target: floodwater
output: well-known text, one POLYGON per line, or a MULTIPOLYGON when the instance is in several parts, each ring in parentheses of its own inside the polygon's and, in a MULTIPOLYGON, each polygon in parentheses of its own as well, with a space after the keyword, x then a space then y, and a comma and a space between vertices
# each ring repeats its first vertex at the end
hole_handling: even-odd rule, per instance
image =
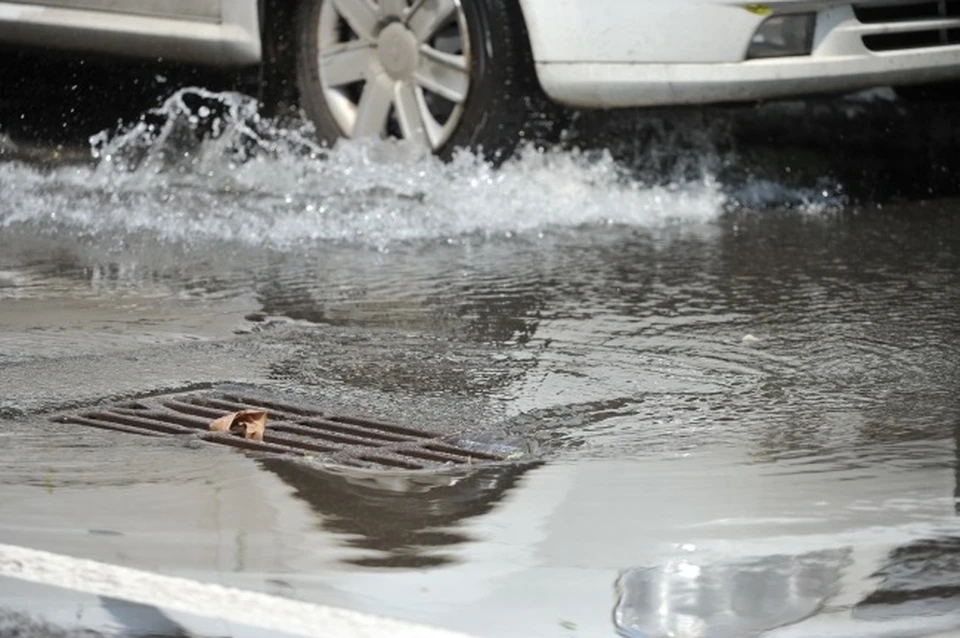
MULTIPOLYGON (((0 542, 431 624, 483 636, 772 637, 933 636, 960 629, 960 469, 960 202, 930 154, 907 161, 770 149, 770 141, 730 149, 730 119, 681 115, 679 128, 630 120, 631 146, 525 153, 496 170, 465 154, 448 165, 385 145, 349 145, 331 152, 313 148, 299 130, 258 120, 237 96, 191 91, 173 96, 161 111, 93 140, 95 159, 73 164, 18 150, 19 140, 5 139, 0 167, 0 542), (440 430, 524 439, 532 454, 518 463, 435 474, 356 472, 157 439, 51 423, 50 414, 121 397, 172 392, 228 382, 308 396, 319 405, 440 430)), ((147 613, 94 595, 0 578, 0 627, 41 627, 36 634, 180 635, 193 619, 147 613)), ((840 120, 856 131, 872 119, 867 106, 854 102, 838 107, 787 105, 764 116, 772 122, 801 110, 812 139, 840 120)), ((230 621, 218 621, 205 635, 232 635, 230 621)), ((861 141, 848 141, 836 154, 862 150, 861 141)))

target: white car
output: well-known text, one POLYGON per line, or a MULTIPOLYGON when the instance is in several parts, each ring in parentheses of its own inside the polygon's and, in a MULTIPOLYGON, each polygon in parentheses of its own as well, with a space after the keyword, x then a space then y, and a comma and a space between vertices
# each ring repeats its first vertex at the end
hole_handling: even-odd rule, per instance
POLYGON ((0 0, 0 42, 222 66, 258 66, 296 79, 300 104, 329 144, 341 137, 392 136, 409 140, 443 154, 461 146, 508 152, 524 135, 530 122, 550 104, 599 108, 751 101, 824 92, 846 92, 877 86, 942 82, 960 78, 960 0, 770 0, 764 3, 707 0, 0 0))

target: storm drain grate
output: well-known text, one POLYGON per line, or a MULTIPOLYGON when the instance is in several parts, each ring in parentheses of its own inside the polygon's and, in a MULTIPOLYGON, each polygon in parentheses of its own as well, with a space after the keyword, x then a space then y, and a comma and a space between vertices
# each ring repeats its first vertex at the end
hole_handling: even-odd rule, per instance
POLYGON ((507 445, 491 444, 443 435, 439 433, 369 418, 326 414, 297 402, 273 399, 241 392, 209 391, 132 400, 104 408, 89 409, 55 417, 54 421, 149 436, 189 434, 210 442, 261 452, 316 457, 331 463, 343 466, 418 470, 506 461, 517 456, 521 449, 507 445), (209 431, 210 422, 225 415, 247 409, 267 411, 269 416, 263 441, 248 440, 235 435, 209 431))

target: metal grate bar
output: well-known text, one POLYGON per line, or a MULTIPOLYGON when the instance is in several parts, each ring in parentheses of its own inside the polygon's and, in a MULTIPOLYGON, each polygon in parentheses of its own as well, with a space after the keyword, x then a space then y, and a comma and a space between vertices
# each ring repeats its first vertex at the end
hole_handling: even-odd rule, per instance
POLYGON ((359 437, 343 435, 335 432, 325 432, 280 422, 272 425, 271 430, 276 433, 281 433, 289 435, 291 439, 299 441, 305 438, 312 438, 319 439, 342 446, 346 446, 357 445, 367 447, 379 447, 382 443, 359 437))
POLYGON ((173 411, 206 419, 214 419, 229 413, 244 409, 244 406, 229 406, 224 409, 219 409, 215 407, 210 407, 199 405, 192 401, 168 400, 161 402, 163 406, 173 411))
POLYGON ((182 434, 190 432, 189 429, 177 424, 166 423, 149 419, 134 417, 112 412, 96 413, 88 413, 79 416, 89 422, 94 421, 104 425, 111 424, 115 425, 128 426, 132 428, 139 428, 159 433, 176 434, 182 434))
POLYGON ((470 464, 474 461, 469 454, 445 454, 433 452, 420 448, 414 448, 412 449, 399 449, 395 452, 402 456, 434 462, 452 462, 458 464, 470 464))
MULTIPOLYGON (((234 404, 229 402, 210 400, 203 402, 211 406, 220 407, 208 407, 193 401, 164 401, 163 405, 176 414, 165 415, 171 420, 175 420, 205 429, 211 421, 231 412, 247 409, 260 409, 262 406, 252 405, 234 404), (181 414, 192 415, 184 418, 181 414)), ((378 442, 372 442, 361 436, 346 436, 335 433, 316 430, 300 426, 296 423, 292 423, 283 419, 283 415, 277 415, 270 413, 274 424, 270 430, 275 433, 284 433, 294 435, 300 435, 307 438, 319 438, 332 443, 350 445, 377 446, 378 442)), ((286 442, 285 437, 273 437, 278 440, 286 442)), ((325 450, 337 449, 326 447, 325 450)), ((152 416, 157 417, 156 412, 152 416)))
POLYGON ((390 457, 371 455, 366 455, 357 458, 363 461, 395 468, 413 470, 425 469, 425 465, 390 457))
POLYGON ((388 443, 395 443, 407 441, 417 441, 423 438, 406 435, 384 433, 378 430, 367 429, 351 425, 325 418, 304 418, 296 422, 306 427, 341 432, 345 434, 352 434, 360 436, 364 438, 374 439, 388 443))
POLYGON ((150 429, 138 428, 100 420, 80 415, 76 416, 60 418, 58 422, 89 426, 95 428, 123 432, 147 436, 159 436, 163 433, 150 429))
POLYGON ((482 462, 504 462, 509 452, 500 445, 488 446, 478 442, 454 440, 437 433, 370 418, 327 414, 305 405, 241 394, 211 391, 140 399, 101 409, 88 409, 78 413, 62 415, 54 419, 60 422, 148 436, 198 434, 201 440, 250 451, 298 455, 319 454, 326 461, 345 466, 419 470, 450 466, 462 466, 482 462), (209 431, 212 421, 227 414, 246 409, 265 410, 268 414, 268 424, 263 441, 248 440, 234 435, 209 431))
POLYGON ((122 408, 111 411, 116 413, 151 421, 153 423, 159 423, 163 424, 174 423, 189 429, 206 431, 211 420, 205 417, 176 413, 172 413, 165 410, 151 410, 151 409, 132 411, 122 408))
POLYGON ((290 454, 293 450, 287 446, 275 444, 266 439, 263 441, 258 441, 250 440, 230 435, 218 433, 210 433, 202 436, 202 439, 206 441, 225 445, 237 448, 255 451, 272 452, 283 454, 290 454))
POLYGON ((367 419, 336 417, 328 418, 306 410, 271 401, 247 400, 231 397, 225 399, 207 398, 189 401, 167 401, 163 403, 169 408, 211 417, 215 412, 205 408, 225 410, 229 412, 245 409, 261 409, 270 413, 273 420, 285 420, 292 426, 300 425, 323 430, 324 432, 337 431, 352 438, 331 439, 346 443, 368 444, 369 439, 391 442, 432 438, 434 434, 367 419))
POLYGON ((351 424, 373 429, 399 434, 406 435, 416 438, 434 438, 443 436, 439 433, 426 430, 410 428, 387 422, 366 418, 343 416, 329 416, 329 420, 337 422, 351 424))
POLYGON ((451 454, 462 454, 466 451, 472 459, 496 460, 500 460, 504 457, 495 454, 455 447, 455 446, 438 443, 431 443, 423 446, 426 449, 451 454))
MULTIPOLYGON (((360 428, 345 426, 323 418, 311 418, 307 415, 295 414, 285 414, 267 406, 260 402, 252 402, 245 404, 213 399, 203 401, 205 405, 225 410, 229 412, 245 409, 262 409, 270 413, 272 419, 283 423, 275 429, 284 429, 307 436, 320 435, 342 443, 368 445, 378 445, 382 442, 398 442, 406 439, 395 435, 385 435, 360 428), (378 442, 371 442, 372 438, 378 442)), ((172 402, 166 403, 169 407, 172 402)))

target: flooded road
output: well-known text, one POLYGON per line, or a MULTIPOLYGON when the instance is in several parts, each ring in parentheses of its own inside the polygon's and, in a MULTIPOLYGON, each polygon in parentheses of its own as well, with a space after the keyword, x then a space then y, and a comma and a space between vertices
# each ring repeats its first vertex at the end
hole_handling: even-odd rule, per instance
MULTIPOLYGON (((0 542, 430 624, 482 636, 699 636, 706 637, 933 636, 959 629, 960 493, 960 200, 936 178, 880 184, 870 175, 821 170, 836 158, 799 152, 773 158, 761 142, 729 150, 730 120, 649 128, 645 163, 631 149, 529 152, 496 171, 466 154, 449 165, 386 146, 351 145, 330 152, 314 148, 298 130, 255 119, 241 99, 198 91, 174 96, 163 111, 95 141, 96 160, 49 163, 6 142, 0 173, 0 542), (375 416, 439 431, 524 440, 531 452, 522 462, 435 474, 351 471, 188 444, 177 437, 146 438, 49 422, 51 414, 117 399, 207 387, 232 382, 304 396, 330 410, 375 416)), ((0 604, 14 624, 44 621, 65 631, 176 635, 197 618, 125 614, 98 596, 0 578, 0 604)), ((875 117, 855 102, 819 115, 821 124, 875 117)), ((208 635, 238 635, 228 621, 201 626, 208 635)))

